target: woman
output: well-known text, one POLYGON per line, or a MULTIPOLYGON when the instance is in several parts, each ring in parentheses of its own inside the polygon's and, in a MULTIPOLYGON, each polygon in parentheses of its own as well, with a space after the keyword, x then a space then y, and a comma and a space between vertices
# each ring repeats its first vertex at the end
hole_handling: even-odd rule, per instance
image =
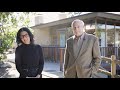
POLYGON ((17 33, 17 38, 16 38, 18 46, 16 49, 15 54, 15 62, 17 71, 20 73, 20 77, 18 78, 23 78, 32 77, 41 78, 42 75, 41 74, 43 69, 44 63, 43 54, 42 49, 40 45, 35 45, 34 42, 33 35, 28 28, 24 27, 20 29, 17 33))

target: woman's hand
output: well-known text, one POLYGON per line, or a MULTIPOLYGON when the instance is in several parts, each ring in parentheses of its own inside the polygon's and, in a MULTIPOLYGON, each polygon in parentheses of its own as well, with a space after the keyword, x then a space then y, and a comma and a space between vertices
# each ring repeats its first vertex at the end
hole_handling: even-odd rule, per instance
POLYGON ((39 74, 35 77, 25 77, 28 78, 40 78, 40 74, 39 74))
POLYGON ((36 77, 36 78, 40 78, 40 74, 39 73, 36 77))

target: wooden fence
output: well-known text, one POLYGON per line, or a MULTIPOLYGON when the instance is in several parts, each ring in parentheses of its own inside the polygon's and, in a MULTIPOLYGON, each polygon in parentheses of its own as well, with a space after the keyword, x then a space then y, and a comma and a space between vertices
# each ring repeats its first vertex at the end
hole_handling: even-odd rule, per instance
POLYGON ((62 57, 63 60, 64 52, 64 47, 48 46, 50 47, 43 46, 42 48, 44 56, 44 59, 47 61, 59 62, 62 57))
POLYGON ((105 70, 100 68, 99 71, 100 72, 105 74, 109 76, 111 76, 111 78, 120 78, 120 75, 117 75, 116 70, 117 70, 116 65, 119 64, 120 66, 120 60, 116 60, 116 56, 114 55, 112 55, 111 58, 105 57, 101 57, 102 61, 106 61, 111 64, 111 70, 109 71, 105 70))
MULTIPOLYGON (((56 62, 59 62, 60 60, 60 58, 64 56, 64 49, 65 47, 51 46, 43 46, 42 49, 43 47, 43 52, 45 60, 56 62), (62 48, 62 54, 63 56, 60 55, 61 51, 62 48)), ((118 47, 100 47, 101 55, 102 56, 111 58, 111 55, 115 55, 117 60, 118 58, 120 61, 120 48, 118 47)))
MULTIPOLYGON (((117 60, 118 58, 116 58, 116 55, 112 55, 113 54, 116 52, 112 50, 117 50, 117 48, 102 48, 100 49, 101 50, 101 55, 103 55, 103 56, 101 57, 102 61, 104 61, 110 63, 111 70, 110 71, 107 71, 107 70, 103 69, 102 65, 99 70, 100 73, 103 73, 109 76, 111 76, 111 78, 117 78, 117 77, 120 77, 120 75, 117 75, 117 73, 116 73, 116 66, 117 64, 120 64, 120 60, 117 60), (107 52, 107 54, 105 54, 105 56, 103 54, 104 54, 103 52, 106 51, 107 52), (109 55, 109 57, 106 57, 107 56, 107 54, 109 55), (111 55, 111 58, 110 58, 110 55, 111 55), (110 50, 111 50, 111 53, 110 50), (108 54, 109 51, 109 54, 108 54)), ((65 48, 64 47, 42 47, 43 49, 44 58, 45 58, 45 60, 48 60, 48 61, 60 62, 60 71, 62 71, 63 69, 64 50, 65 48)), ((119 56, 118 54, 117 56, 119 56)))

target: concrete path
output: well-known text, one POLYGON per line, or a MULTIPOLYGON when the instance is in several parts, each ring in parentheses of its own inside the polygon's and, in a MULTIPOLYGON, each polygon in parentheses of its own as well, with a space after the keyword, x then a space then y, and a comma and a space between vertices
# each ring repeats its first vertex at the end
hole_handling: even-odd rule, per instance
MULTIPOLYGON (((19 77, 19 73, 17 71, 15 67, 15 63, 14 65, 15 61, 15 54, 13 53, 14 54, 9 54, 7 55, 7 59, 8 63, 7 61, 7 66, 9 66, 9 68, 3 68, 5 67, 1 68, 0 67, 0 72, 1 70, 0 75, 1 75, 0 78, 18 78, 19 77)), ((45 62, 44 64, 43 73, 42 71, 43 77, 44 78, 63 78, 63 73, 64 72, 60 71, 60 63, 56 62, 57 63, 53 62, 45 62)), ((107 75, 106 75, 99 73, 99 76, 103 78, 108 78, 107 75)))
MULTIPOLYGON (((63 72, 60 71, 60 67, 59 63, 51 62, 45 62, 44 64, 43 73, 42 71, 43 76, 41 77, 46 78, 62 78, 63 76, 63 72)), ((15 54, 14 53, 12 54, 8 54, 7 56, 7 60, 5 61, 7 61, 5 65, 4 63, 4 67, 7 63, 7 65, 11 67, 12 68, 6 68, 10 70, 6 70, 6 72, 4 72, 4 76, 2 73, 0 78, 18 78, 19 76, 19 74, 15 67, 15 54)), ((2 69, 4 68, 1 68, 1 72, 3 72, 2 69)))

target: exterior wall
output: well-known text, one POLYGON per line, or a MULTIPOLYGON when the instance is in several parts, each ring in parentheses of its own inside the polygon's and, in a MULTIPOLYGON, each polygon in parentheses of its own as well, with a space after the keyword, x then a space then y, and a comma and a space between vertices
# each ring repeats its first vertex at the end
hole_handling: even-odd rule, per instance
POLYGON ((35 43, 37 44, 44 45, 42 46, 47 45, 51 45, 51 37, 50 32, 48 28, 44 29, 38 29, 34 30, 34 35, 35 43))
POLYGON ((37 16, 35 18, 35 25, 41 24, 44 23, 43 16, 41 15, 37 16))
POLYGON ((50 33, 51 37, 51 45, 53 46, 57 46, 57 39, 58 33, 57 35, 56 29, 51 29, 50 33))

